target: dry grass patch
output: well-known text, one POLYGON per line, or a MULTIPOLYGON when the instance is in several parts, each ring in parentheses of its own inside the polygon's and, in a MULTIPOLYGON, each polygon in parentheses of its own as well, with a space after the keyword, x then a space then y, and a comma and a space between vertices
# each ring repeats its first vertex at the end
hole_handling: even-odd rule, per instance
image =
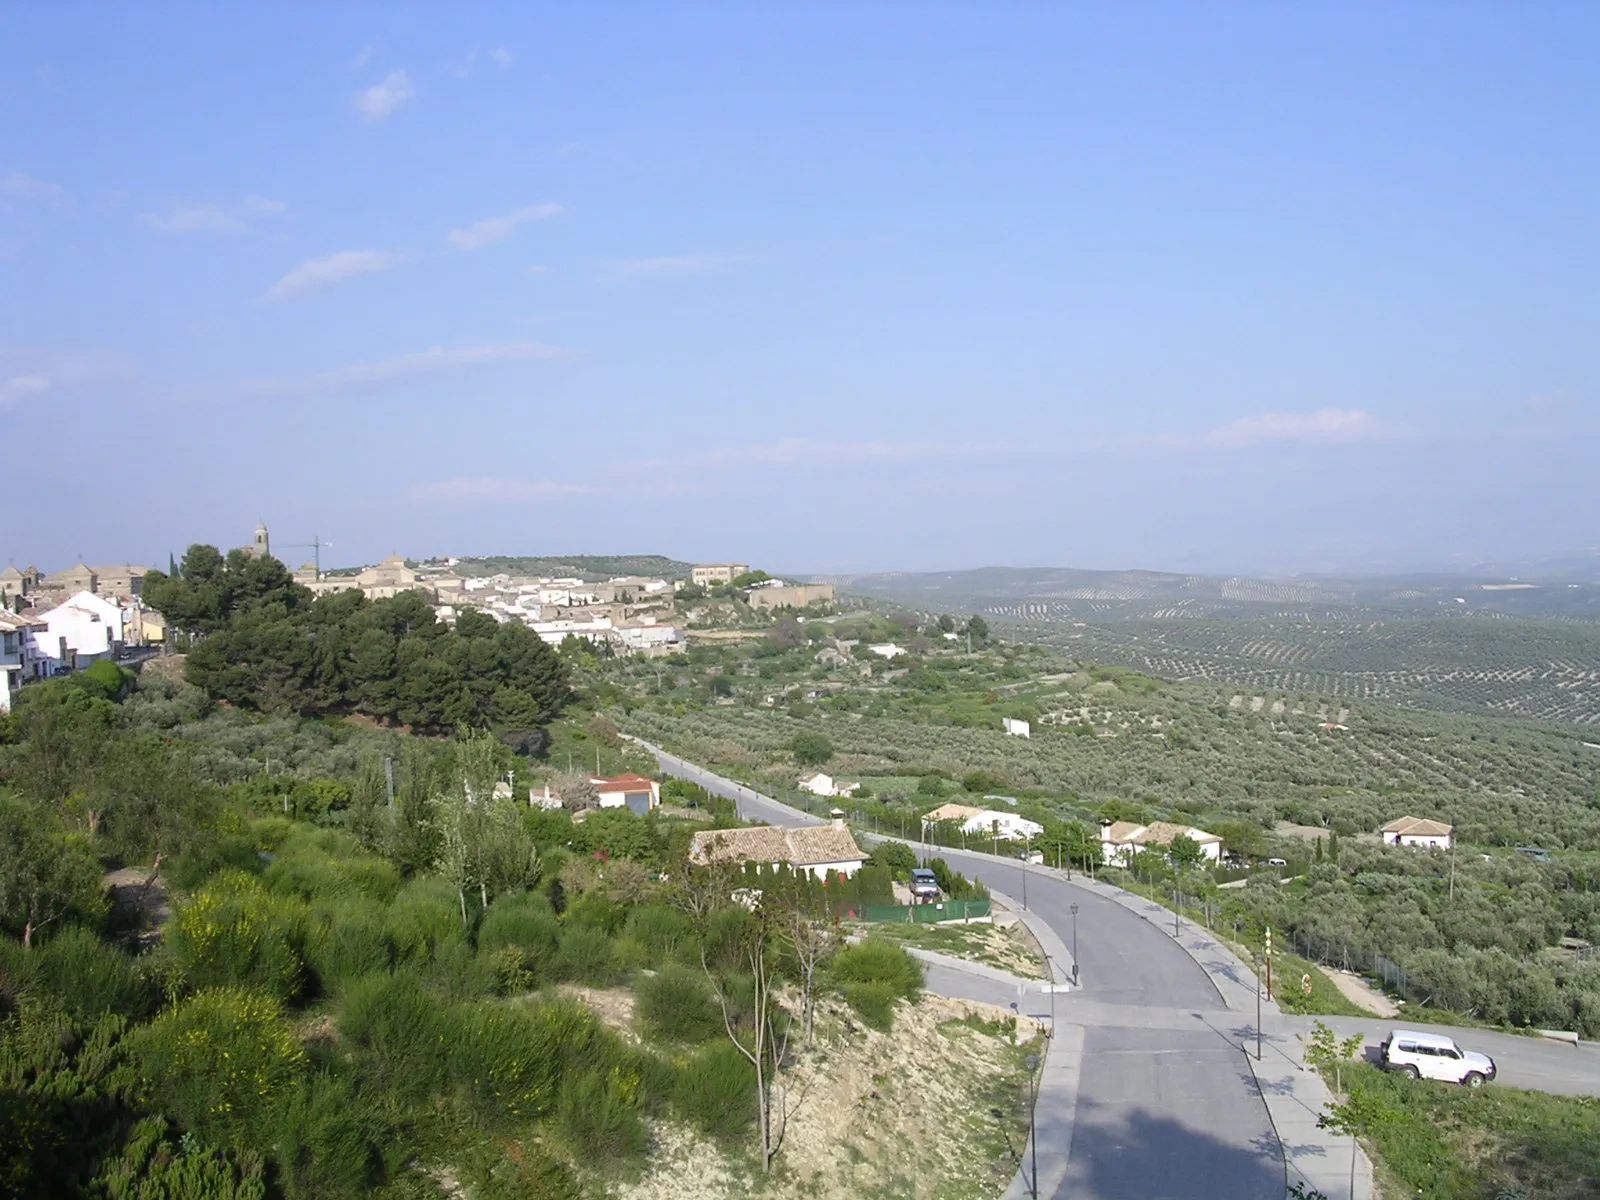
POLYGON ((764 1179, 753 1157, 727 1150, 667 1122, 656 1127, 656 1145, 642 1178, 616 1188, 618 1200, 735 1200, 749 1195, 814 1197, 820 1200, 903 1197, 913 1200, 979 1200, 1000 1195, 1016 1171, 1010 1146, 1021 1146, 1026 1128, 1025 1045, 1040 1032, 1037 1024, 989 1006, 925 995, 918 1003, 898 1003, 892 1032, 883 1035, 859 1025, 842 1005, 827 1001, 819 1015, 817 1045, 799 1053, 785 1079, 792 1111, 773 1176, 764 1179))

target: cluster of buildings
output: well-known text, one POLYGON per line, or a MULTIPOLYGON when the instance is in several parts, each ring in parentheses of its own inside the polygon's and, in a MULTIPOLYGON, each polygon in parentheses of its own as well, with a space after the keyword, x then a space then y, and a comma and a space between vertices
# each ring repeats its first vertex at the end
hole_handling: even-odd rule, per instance
POLYGON ((0 667, 6 678, 0 692, 0 711, 9 711, 14 693, 22 684, 80 670, 100 661, 118 659, 127 648, 164 641, 166 628, 162 615, 144 607, 141 596, 146 568, 129 564, 95 567, 80 563, 65 571, 46 576, 34 565, 20 571, 13 565, 0 572, 0 667))

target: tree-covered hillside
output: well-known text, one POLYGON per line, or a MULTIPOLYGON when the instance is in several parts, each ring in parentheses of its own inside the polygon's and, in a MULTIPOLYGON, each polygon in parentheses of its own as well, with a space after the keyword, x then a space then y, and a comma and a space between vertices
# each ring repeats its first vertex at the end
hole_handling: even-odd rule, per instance
POLYGON ((193 546, 174 577, 155 571, 145 582, 145 598, 190 643, 186 678, 213 696, 244 708, 312 714, 356 714, 430 733, 489 727, 512 739, 536 743, 538 732, 572 698, 566 670, 558 655, 530 630, 467 609, 451 626, 437 620, 431 605, 416 592, 371 602, 354 590, 316 598, 293 580, 279 561, 235 551, 225 558, 210 546, 193 546))

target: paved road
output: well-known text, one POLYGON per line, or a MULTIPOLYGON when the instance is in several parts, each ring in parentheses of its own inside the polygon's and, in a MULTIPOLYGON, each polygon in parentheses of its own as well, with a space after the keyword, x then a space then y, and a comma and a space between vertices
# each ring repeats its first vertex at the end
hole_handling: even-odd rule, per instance
MULTIPOLYGON (((1083 1049, 1066 1175, 1055 1195, 1080 1200, 1282 1200, 1286 1180, 1282 1153, 1255 1082, 1231 1034, 1241 1014, 1230 1014, 1207 975, 1169 935, 1114 901, 1051 876, 987 857, 943 848, 937 852, 960 871, 1016 898, 1026 894, 1030 910, 1044 919, 1079 957, 1081 991, 1056 996, 1060 1022, 1077 1025, 1074 1005, 1081 1005, 1083 1049), (1071 905, 1079 905, 1075 939, 1071 905)), ((821 822, 676 757, 657 752, 663 769, 737 803, 743 816, 780 826, 821 822)))

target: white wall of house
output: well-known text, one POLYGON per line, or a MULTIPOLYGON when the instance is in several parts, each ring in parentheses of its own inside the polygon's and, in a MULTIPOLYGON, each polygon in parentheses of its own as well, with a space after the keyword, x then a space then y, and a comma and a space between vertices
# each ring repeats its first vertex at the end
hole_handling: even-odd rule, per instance
POLYGON ((820 880, 824 880, 830 871, 835 872, 844 877, 852 877, 862 867, 862 860, 846 860, 844 861, 803 865, 795 868, 796 872, 803 871, 820 880))
POLYGON ((1003 728, 1007 735, 1031 739, 1031 727, 1028 721, 1010 718, 1003 718, 1003 728))
POLYGON ((831 776, 820 772, 803 779, 799 784, 799 789, 818 796, 829 797, 835 795, 835 789, 834 782, 831 776))
POLYGON ((45 626, 29 634, 46 674, 85 667, 97 661, 112 658, 117 644, 124 641, 123 610, 116 604, 86 591, 75 594, 58 607, 38 615, 45 626))
POLYGON ((998 832, 999 837, 1009 840, 1025 840, 1042 835, 1044 830, 1042 825, 1013 813, 996 810, 984 810, 964 821, 962 829, 968 835, 993 836, 998 832))
POLYGON ((1448 835, 1423 835, 1402 833, 1397 836, 1397 841, 1390 844, 1398 844, 1407 847, 1437 849, 1450 849, 1452 838, 1448 835))

